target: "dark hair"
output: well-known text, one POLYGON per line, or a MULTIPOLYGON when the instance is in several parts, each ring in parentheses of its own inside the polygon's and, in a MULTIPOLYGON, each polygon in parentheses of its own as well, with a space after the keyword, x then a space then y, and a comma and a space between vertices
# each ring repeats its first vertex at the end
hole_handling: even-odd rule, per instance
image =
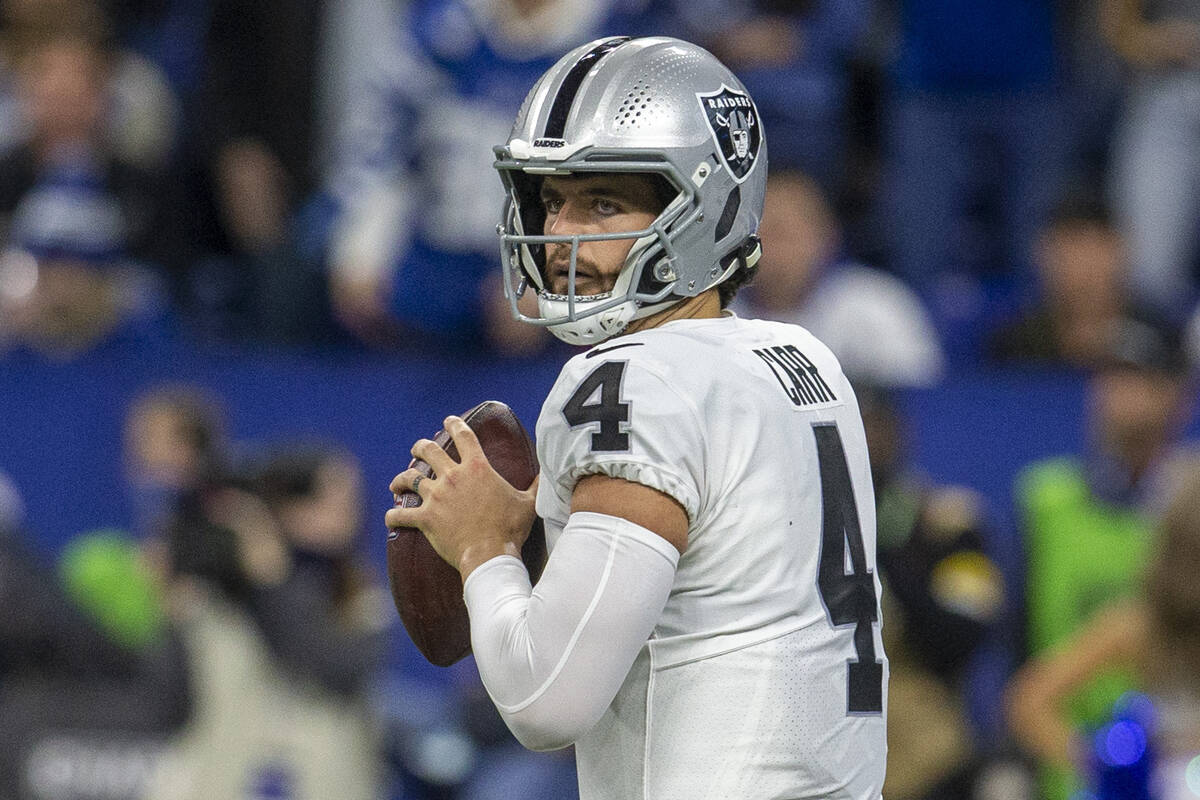
POLYGON ((740 289, 747 284, 751 283, 759 268, 759 259, 755 259, 753 265, 746 261, 756 248, 761 250, 761 243, 757 236, 751 236, 729 257, 741 260, 741 266, 724 281, 717 286, 721 309, 727 308, 731 303, 740 289))

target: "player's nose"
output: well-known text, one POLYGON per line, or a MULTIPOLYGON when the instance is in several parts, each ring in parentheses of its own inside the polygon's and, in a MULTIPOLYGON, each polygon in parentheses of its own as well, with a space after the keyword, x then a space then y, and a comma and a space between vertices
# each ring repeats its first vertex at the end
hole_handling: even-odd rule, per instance
POLYGON ((567 200, 562 205, 557 213, 547 218, 546 233, 553 235, 571 235, 587 231, 588 220, 585 213, 585 209, 580 203, 567 200))

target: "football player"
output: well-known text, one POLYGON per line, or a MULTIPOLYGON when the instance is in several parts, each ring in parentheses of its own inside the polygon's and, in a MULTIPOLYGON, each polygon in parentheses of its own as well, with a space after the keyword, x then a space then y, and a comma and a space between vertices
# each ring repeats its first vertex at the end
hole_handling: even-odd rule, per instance
POLYGON ((581 798, 879 798, 884 775, 887 666, 881 643, 873 493, 863 427, 854 393, 830 350, 798 326, 738 318, 723 309, 756 267, 768 152, 757 110, 739 80, 707 51, 678 39, 616 37, 588 43, 563 58, 534 85, 495 164, 509 195, 501 231, 505 281, 515 315, 587 350, 568 361, 544 404, 536 429, 541 475, 527 492, 516 491, 492 470, 468 426, 455 416, 445 422, 462 457, 458 464, 429 439, 415 442, 411 453, 433 466, 436 478, 405 470, 392 483, 393 492, 414 489, 423 505, 388 511, 388 527, 418 527, 463 578, 474 655, 485 686, 515 736, 532 750, 576 746, 581 798), (536 513, 544 520, 551 556, 535 588, 518 552, 536 513), (526 315, 517 301, 528 291, 537 297, 537 315, 526 315))

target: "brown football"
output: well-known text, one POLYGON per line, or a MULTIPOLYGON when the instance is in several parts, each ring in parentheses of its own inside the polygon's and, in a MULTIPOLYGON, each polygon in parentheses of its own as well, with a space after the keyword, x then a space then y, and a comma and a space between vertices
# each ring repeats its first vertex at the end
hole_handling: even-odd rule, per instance
MULTIPOLYGON (((439 556, 420 531, 414 528, 404 528, 389 532, 387 544, 388 574, 395 606, 411 639, 430 662, 438 666, 450 666, 471 652, 469 620, 464 601, 460 574, 439 556)), ((461 416, 476 435, 492 467, 513 486, 523 490, 531 485, 539 470, 534 444, 521 423, 506 404, 496 401, 484 401, 461 416)), ((521 552, 533 583, 539 578, 546 559, 546 544, 541 520, 537 518, 521 552)), ((457 462, 458 452, 448 433, 442 429, 432 438, 457 462)), ((418 506, 421 501, 416 492, 403 491, 396 504, 406 507, 418 506)), ((409 465, 427 475, 433 472, 426 462, 415 458, 409 465)))

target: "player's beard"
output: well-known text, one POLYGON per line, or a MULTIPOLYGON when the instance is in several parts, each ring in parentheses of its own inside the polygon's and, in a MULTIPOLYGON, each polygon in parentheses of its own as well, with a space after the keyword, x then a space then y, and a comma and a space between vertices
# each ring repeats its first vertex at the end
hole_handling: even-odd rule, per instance
MULTIPOLYGON (((592 296, 611 291, 616 281, 616 275, 604 276, 596 263, 581 256, 576 256, 576 273, 575 296, 592 296)), ((546 284, 552 294, 567 295, 569 290, 569 282, 570 254, 569 247, 562 247, 548 253, 547 265, 545 270, 546 284)))

